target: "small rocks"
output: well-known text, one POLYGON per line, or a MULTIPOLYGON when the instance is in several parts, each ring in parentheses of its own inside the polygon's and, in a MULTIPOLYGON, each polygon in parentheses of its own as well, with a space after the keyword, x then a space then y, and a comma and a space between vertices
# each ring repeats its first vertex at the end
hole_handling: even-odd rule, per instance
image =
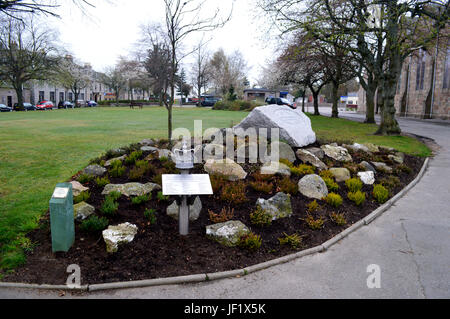
POLYGON ((375 181, 375 175, 373 171, 366 171, 364 172, 358 172, 358 176, 362 182, 366 185, 373 185, 375 181))
POLYGON ((127 243, 132 242, 138 230, 137 226, 126 222, 127 223, 120 224, 116 226, 110 226, 102 232, 103 238, 106 244, 107 252, 109 253, 113 253, 118 251, 118 245, 127 243))
POLYGON ((356 152, 359 151, 363 151, 369 153, 370 153, 370 151, 368 147, 362 144, 355 143, 352 145, 343 145, 344 148, 350 149, 356 152))
POLYGON ((321 199, 328 195, 328 191, 327 187, 325 183, 321 177, 315 174, 305 175, 299 182, 298 185, 300 193, 309 198, 321 199))
POLYGON ((263 174, 268 174, 273 175, 277 174, 281 175, 290 176, 291 174, 290 168, 286 165, 282 163, 276 162, 269 162, 260 167, 260 173, 263 174))
POLYGON ((81 202, 77 204, 76 203, 73 207, 74 211, 74 216, 75 220, 80 221, 85 219, 91 215, 95 212, 95 208, 85 202, 81 202))
MULTIPOLYGON (((202 209, 202 204, 200 199, 198 195, 195 199, 193 204, 189 206, 189 219, 190 221, 194 221, 198 219, 200 215, 200 213, 202 209)), ((177 220, 179 219, 179 206, 178 206, 176 201, 175 201, 169 206, 168 206, 166 211, 167 215, 177 220)))
POLYGON ((102 190, 102 195, 108 195, 110 192, 115 191, 119 192, 123 195, 128 197, 133 196, 141 196, 150 193, 154 190, 161 189, 160 185, 152 183, 140 184, 142 183, 128 183, 126 184, 109 184, 105 186, 103 192, 102 190))
POLYGON ((375 174, 376 172, 376 170, 372 165, 365 161, 361 162, 360 164, 365 167, 366 170, 373 171, 375 174))
POLYGON ((84 187, 82 184, 77 181, 72 181, 70 182, 72 185, 72 189, 73 197, 75 197, 79 195, 83 192, 89 190, 89 188, 88 187, 84 187))
POLYGON ((95 176, 100 176, 104 175, 107 171, 107 169, 97 164, 93 164, 86 167, 82 172, 84 174, 95 176))
POLYGON ((274 155, 272 153, 274 149, 278 148, 279 156, 278 160, 279 159, 285 159, 292 163, 295 162, 296 158, 295 154, 290 145, 287 144, 282 142, 272 142, 270 146, 271 150, 271 156, 273 156, 274 155))
POLYGON ((141 151, 146 152, 155 152, 159 151, 159 149, 155 147, 151 146, 142 146, 140 149, 141 151))
POLYGON ((403 154, 405 153, 398 152, 396 153, 394 154, 396 155, 388 155, 388 158, 394 162, 396 162, 398 164, 403 164, 405 155, 403 154))
POLYGON ((212 174, 216 174, 220 175, 225 176, 228 180, 233 181, 241 180, 246 178, 247 174, 241 166, 232 160, 227 158, 227 159, 216 160, 212 159, 206 161, 204 165, 204 169, 207 173, 212 174))
POLYGON ((385 163, 381 162, 371 162, 371 164, 375 166, 376 170, 383 172, 392 172, 392 168, 385 163))
POLYGON ((140 142, 139 143, 140 145, 147 146, 153 146, 157 143, 154 140, 150 139, 145 139, 140 142))
POLYGON ((276 220, 276 219, 288 217, 292 215, 292 209, 290 197, 289 195, 282 192, 280 192, 267 200, 260 198, 256 201, 256 206, 262 209, 266 213, 272 216, 272 220, 276 220))
POLYGON ((327 169, 327 166, 315 155, 311 152, 307 150, 302 149, 298 149, 296 153, 298 159, 305 163, 309 163, 314 166, 318 168, 319 170, 323 170, 327 169))
POLYGON ((346 168, 330 168, 329 170, 333 175, 335 178, 336 182, 343 182, 351 178, 351 176, 350 171, 346 168))
POLYGON ((321 148, 315 147, 309 147, 311 148, 306 148, 305 150, 311 153, 321 160, 324 158, 325 154, 325 153, 321 148))
POLYGON ((322 145, 321 148, 325 153, 325 155, 335 160, 345 162, 352 161, 352 158, 347 149, 343 147, 330 145, 322 145))
POLYGON ((112 165, 112 163, 116 161, 121 161, 121 162, 128 156, 126 155, 121 155, 123 156, 113 158, 108 160, 108 161, 105 162, 104 167, 108 167, 112 165))
POLYGON ((249 228, 244 224, 240 221, 232 220, 227 222, 210 225, 206 227, 206 236, 218 242, 223 245, 230 247, 235 246, 238 244, 240 237, 249 234, 250 232, 249 228))
POLYGON ((378 146, 371 143, 365 143, 362 145, 368 148, 370 152, 378 152, 380 151, 378 146))

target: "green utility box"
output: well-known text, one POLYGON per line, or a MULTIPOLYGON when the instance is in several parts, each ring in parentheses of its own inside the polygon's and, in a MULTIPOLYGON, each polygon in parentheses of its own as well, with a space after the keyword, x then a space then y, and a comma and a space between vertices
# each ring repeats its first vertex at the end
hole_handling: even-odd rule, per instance
POLYGON ((52 252, 67 252, 74 242, 75 238, 74 217, 73 202, 72 183, 61 183, 56 185, 54 192, 50 201, 50 220, 51 226, 52 248, 52 252))

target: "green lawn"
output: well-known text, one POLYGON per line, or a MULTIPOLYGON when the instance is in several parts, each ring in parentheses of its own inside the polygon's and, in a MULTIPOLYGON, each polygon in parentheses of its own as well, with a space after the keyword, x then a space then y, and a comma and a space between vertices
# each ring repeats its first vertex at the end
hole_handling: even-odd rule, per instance
MULTIPOLYGON (((97 157, 107 150, 137 142, 144 138, 157 137, 167 137, 167 113, 164 108, 154 107, 147 107, 141 110, 124 108, 98 108, 89 109, 59 110, 40 112, 24 112, 0 113, 0 270, 12 268, 25 261, 23 251, 30 248, 30 244, 23 235, 36 227, 40 216, 48 209, 48 203, 55 184, 66 180, 88 164, 90 159, 97 157)), ((324 139, 353 140, 357 142, 371 142, 381 145, 391 146, 403 151, 424 156, 429 155, 430 151, 421 143, 406 137, 380 137, 371 135, 376 129, 376 125, 368 125, 337 119, 311 116, 313 127, 319 137, 324 139)), ((184 127, 193 130, 194 120, 203 120, 203 129, 210 127, 228 127, 237 123, 249 113, 243 112, 217 111, 199 108, 174 109, 174 127, 184 127)))

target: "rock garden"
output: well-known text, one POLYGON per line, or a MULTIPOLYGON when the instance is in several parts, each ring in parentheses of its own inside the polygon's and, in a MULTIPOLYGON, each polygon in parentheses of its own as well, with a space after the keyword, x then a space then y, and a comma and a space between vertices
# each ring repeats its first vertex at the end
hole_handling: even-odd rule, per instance
POLYGON ((277 141, 280 160, 238 163, 237 157, 224 159, 216 154, 238 154, 240 145, 217 145, 206 139, 196 149, 196 156, 203 155, 203 161, 194 165, 190 173, 209 174, 214 194, 209 196, 194 196, 189 200, 190 210, 189 236, 180 236, 178 229, 178 198, 162 195, 162 174, 179 174, 167 140, 147 139, 139 143, 108 151, 70 179, 73 189, 75 229, 75 241, 68 252, 52 253, 49 212, 41 221, 40 227, 28 235, 33 245, 27 254, 27 264, 4 277, 3 281, 54 284, 66 284, 68 265, 75 264, 81 267, 82 284, 137 280, 206 273, 239 269, 319 245, 363 218, 391 198, 416 177, 425 159, 401 153, 393 149, 370 144, 343 144, 316 142, 300 147, 277 141))

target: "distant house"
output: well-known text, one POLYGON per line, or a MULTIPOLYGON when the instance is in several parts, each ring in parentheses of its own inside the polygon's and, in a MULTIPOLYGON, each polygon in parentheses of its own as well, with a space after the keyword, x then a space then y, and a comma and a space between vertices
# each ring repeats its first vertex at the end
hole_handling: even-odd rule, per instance
POLYGON ((358 92, 350 92, 346 95, 348 96, 341 96, 340 101, 342 103, 348 105, 358 105, 358 92))
POLYGON ((294 98, 288 91, 284 91, 274 90, 262 88, 254 88, 250 89, 246 89, 243 91, 244 95, 243 99, 249 101, 258 101, 262 102, 266 100, 266 98, 272 97, 276 97, 285 98, 291 101, 292 102, 294 98))

